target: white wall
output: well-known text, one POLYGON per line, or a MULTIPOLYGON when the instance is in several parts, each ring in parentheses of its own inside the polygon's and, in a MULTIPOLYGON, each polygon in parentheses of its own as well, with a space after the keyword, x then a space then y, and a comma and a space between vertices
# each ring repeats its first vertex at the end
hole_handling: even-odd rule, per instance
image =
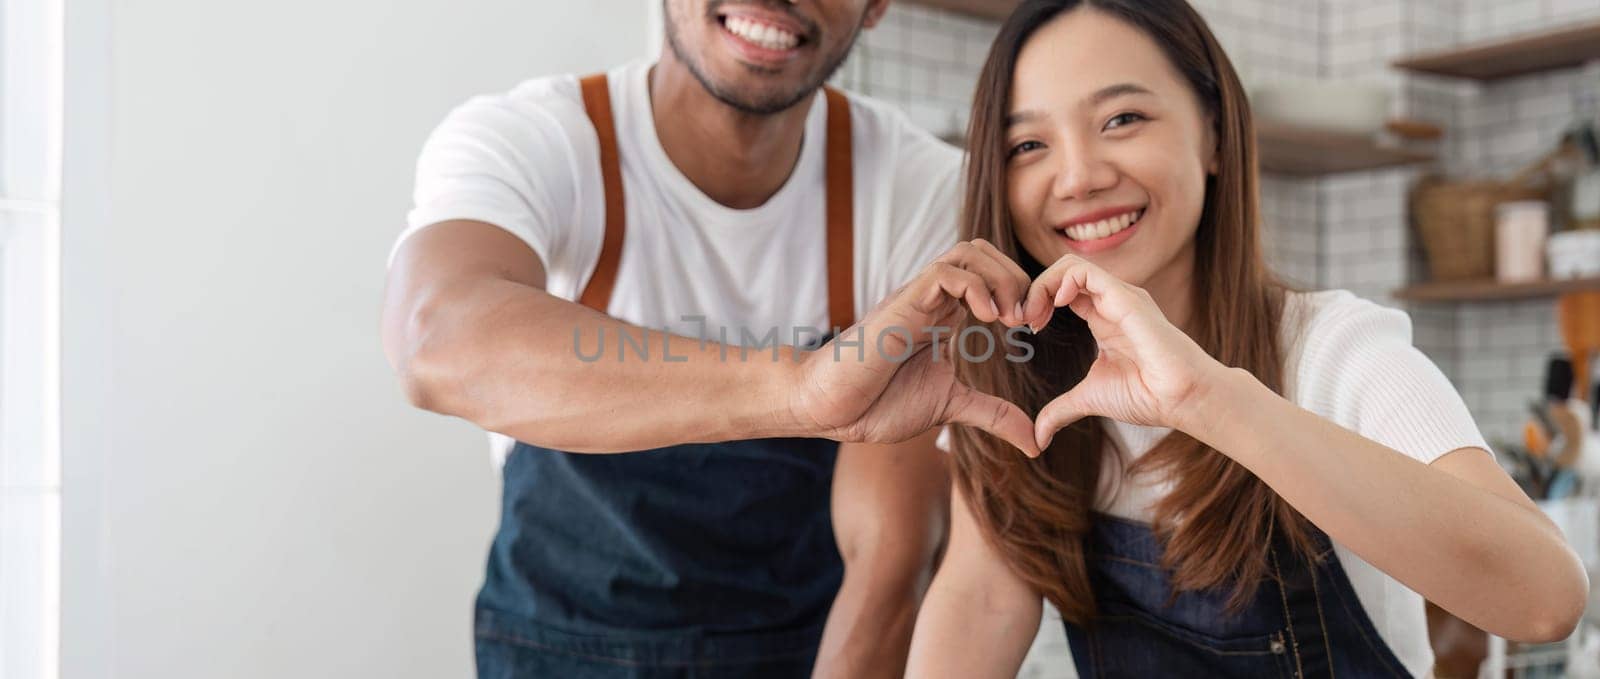
POLYGON ((598 68, 645 54, 647 0, 505 2, 490 0, 212 2, 208 0, 73 0, 68 7, 67 116, 63 239, 64 675, 67 679, 215 677, 452 677, 471 673, 470 609, 497 510, 497 487, 483 439, 471 426, 411 410, 381 355, 377 327, 385 255, 407 208, 414 157, 425 135, 450 107, 475 93, 503 90, 532 75, 598 68))

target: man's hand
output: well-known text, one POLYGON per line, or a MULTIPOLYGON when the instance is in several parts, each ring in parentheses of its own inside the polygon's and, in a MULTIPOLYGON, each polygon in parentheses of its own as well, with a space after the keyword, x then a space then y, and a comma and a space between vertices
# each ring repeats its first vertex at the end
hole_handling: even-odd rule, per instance
POLYGON ((998 321, 1014 328, 1028 323, 1021 310, 1031 282, 1018 265, 985 241, 961 242, 826 346, 802 358, 795 373, 791 409, 795 418, 818 435, 842 441, 893 443, 903 441, 938 425, 957 423, 979 428, 1009 442, 1030 456, 1038 453, 1031 419, 1012 403, 970 388, 957 381, 952 361, 957 353, 944 351, 968 312, 985 324, 998 321))

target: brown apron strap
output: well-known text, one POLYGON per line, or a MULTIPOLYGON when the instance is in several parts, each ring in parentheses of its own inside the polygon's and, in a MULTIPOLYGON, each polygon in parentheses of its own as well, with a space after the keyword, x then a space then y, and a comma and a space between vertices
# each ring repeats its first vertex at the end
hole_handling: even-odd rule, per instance
POLYGON ((618 271, 626 227, 625 197, 620 168, 620 159, 607 78, 603 73, 582 78, 580 84, 585 108, 598 137, 605 203, 605 230, 600 253, 594 270, 578 300, 584 306, 606 313, 618 271))
MULTIPOLYGON (((828 277, 828 308, 830 325, 842 329, 854 324, 853 197, 852 127, 847 96, 832 88, 825 88, 827 104, 826 179, 826 238, 828 277)), ((620 160, 607 80, 604 73, 583 78, 580 82, 585 108, 598 136, 605 198, 605 232, 600 254, 594 271, 579 298, 581 305, 606 313, 618 271, 626 227, 624 191, 620 170, 620 160)))
POLYGON ((843 329, 854 324, 853 245, 854 230, 853 217, 853 194, 852 129, 848 98, 840 91, 828 87, 824 89, 827 102, 826 182, 827 258, 828 274, 829 322, 832 327, 843 329))

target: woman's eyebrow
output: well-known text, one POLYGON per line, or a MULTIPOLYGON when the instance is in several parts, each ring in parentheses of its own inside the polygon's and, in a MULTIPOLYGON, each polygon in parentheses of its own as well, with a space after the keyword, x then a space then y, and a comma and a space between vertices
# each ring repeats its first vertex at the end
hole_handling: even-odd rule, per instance
POLYGON ((1111 99, 1123 96, 1142 94, 1153 94, 1149 89, 1134 83, 1118 83, 1097 90, 1086 99, 1086 103, 1090 106, 1097 106, 1111 99))
MULTIPOLYGON (((1134 95, 1153 95, 1152 91, 1143 86, 1131 82, 1114 84, 1100 89, 1085 98, 1085 105, 1091 108, 1118 97, 1134 95)), ((1030 109, 1008 113, 1003 124, 1008 127, 1044 117, 1044 112, 1030 109)))
POLYGON ((1006 117, 1004 123, 1007 128, 1044 117, 1042 112, 1035 110, 1024 110, 1010 113, 1006 117))

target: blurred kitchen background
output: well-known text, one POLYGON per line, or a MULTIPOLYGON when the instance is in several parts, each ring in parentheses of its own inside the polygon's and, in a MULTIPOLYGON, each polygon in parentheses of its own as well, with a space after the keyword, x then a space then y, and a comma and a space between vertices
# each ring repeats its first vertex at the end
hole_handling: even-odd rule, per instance
MULTIPOLYGON (((469 611, 497 511, 497 486, 480 433, 468 426, 407 407, 378 348, 377 305, 387 249, 403 224, 416 152, 428 131, 458 102, 542 74, 595 71, 659 49, 659 0, 512 3, 478 0, 219 3, 200 0, 0 0, 0 648, 0 679, 227 677, 467 677, 471 671, 469 611)), ((1582 397, 1600 340, 1600 180, 1593 132, 1600 116, 1600 0, 1197 0, 1255 99, 1262 155, 1264 220, 1274 266, 1305 288, 1345 288, 1412 313, 1417 341, 1460 389, 1503 463, 1566 529, 1595 572, 1600 445, 1586 406, 1546 398, 1547 390, 1582 397)), ((959 144, 977 72, 1010 0, 897 0, 881 26, 865 35, 835 82, 900 106, 918 124, 959 144)), ((1434 619, 1439 676, 1600 676, 1600 639, 1593 621, 1566 643, 1526 649, 1483 636, 1440 614, 1434 619)), ((1068 677, 1059 625, 1045 624, 1023 677, 1068 677)))

